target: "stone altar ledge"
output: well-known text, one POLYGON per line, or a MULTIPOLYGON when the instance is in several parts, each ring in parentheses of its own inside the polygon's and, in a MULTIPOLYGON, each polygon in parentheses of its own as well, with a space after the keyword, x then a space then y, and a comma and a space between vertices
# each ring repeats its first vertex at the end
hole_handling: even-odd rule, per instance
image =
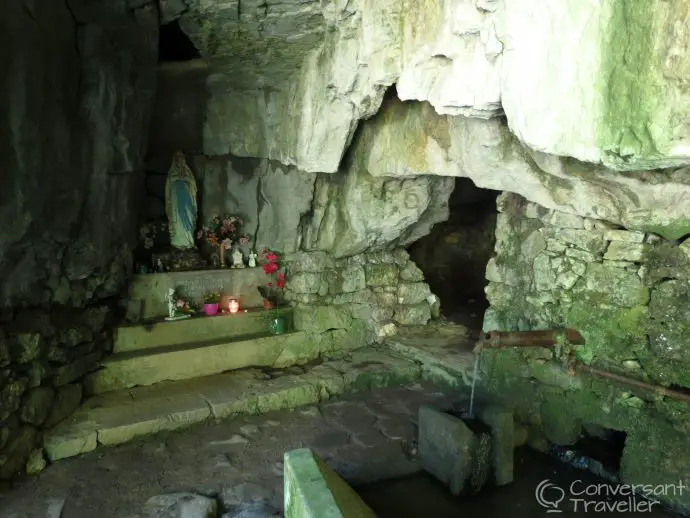
POLYGON ((265 284, 270 280, 261 267, 253 268, 221 269, 142 274, 133 275, 129 296, 130 303, 141 303, 139 317, 144 320, 164 317, 168 315, 167 300, 168 289, 176 289, 181 296, 202 305, 205 293, 216 292, 238 298, 241 309, 262 307, 264 301, 258 292, 257 287, 265 284))

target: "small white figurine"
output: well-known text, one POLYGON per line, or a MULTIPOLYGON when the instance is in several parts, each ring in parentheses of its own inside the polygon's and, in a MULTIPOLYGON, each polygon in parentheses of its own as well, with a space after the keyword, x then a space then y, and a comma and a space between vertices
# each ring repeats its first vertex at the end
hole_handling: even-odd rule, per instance
POLYGON ((240 249, 236 247, 232 254, 232 268, 245 268, 243 255, 240 249))
POLYGON ((167 298, 168 306, 168 312, 169 314, 167 318, 171 320, 175 318, 176 314, 176 310, 175 291, 174 289, 169 289, 167 298))
POLYGON ((256 262, 257 256, 256 252, 253 250, 249 252, 248 261, 248 265, 251 269, 252 268, 256 267, 256 262))

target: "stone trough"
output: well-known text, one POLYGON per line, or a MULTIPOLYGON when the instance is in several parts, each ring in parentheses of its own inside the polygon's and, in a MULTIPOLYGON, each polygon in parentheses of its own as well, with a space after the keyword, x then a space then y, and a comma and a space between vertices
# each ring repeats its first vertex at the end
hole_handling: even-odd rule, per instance
POLYGON ((476 416, 469 417, 466 413, 450 411, 424 406, 419 409, 419 452, 422 468, 446 485, 453 495, 466 495, 478 493, 485 485, 492 483, 498 486, 513 482, 513 465, 514 433, 513 416, 511 412, 488 406, 479 410, 476 416))
MULTIPOLYGON (((447 411, 426 406, 419 408, 418 433, 419 456, 422 468, 447 486, 451 494, 458 496, 469 496, 478 492, 488 485, 501 486, 513 482, 514 419, 512 412, 488 405, 478 410, 476 416, 470 417, 464 412, 447 411)), ((284 482, 285 518, 367 518, 376 516, 374 512, 350 486, 309 449, 300 449, 285 453, 284 472, 284 482)))

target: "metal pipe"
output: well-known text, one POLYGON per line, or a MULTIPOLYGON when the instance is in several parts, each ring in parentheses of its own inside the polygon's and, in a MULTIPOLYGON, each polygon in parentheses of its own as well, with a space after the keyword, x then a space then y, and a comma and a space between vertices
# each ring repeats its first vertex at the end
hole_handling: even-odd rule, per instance
POLYGON ((690 394, 681 392, 657 385, 653 385, 636 379, 595 368, 584 364, 578 361, 575 365, 576 370, 590 373, 596 375, 645 390, 663 396, 690 403, 690 394))
MULTIPOLYGON (((474 350, 475 354, 486 348, 532 347, 553 348, 563 336, 567 342, 574 345, 585 345, 585 340, 578 331, 571 329, 561 330, 525 331, 492 331, 485 333, 481 333, 474 350)), ((573 366, 581 372, 585 372, 625 384, 666 397, 690 403, 690 394, 647 383, 636 379, 595 368, 578 361, 573 366)))
POLYGON ((476 344, 475 352, 485 348, 528 347, 538 347, 549 348, 553 347, 557 344, 559 339, 564 337, 567 342, 576 345, 583 345, 585 341, 581 334, 577 331, 572 329, 565 329, 563 330, 518 331, 492 331, 485 333, 481 333, 479 339, 476 344))

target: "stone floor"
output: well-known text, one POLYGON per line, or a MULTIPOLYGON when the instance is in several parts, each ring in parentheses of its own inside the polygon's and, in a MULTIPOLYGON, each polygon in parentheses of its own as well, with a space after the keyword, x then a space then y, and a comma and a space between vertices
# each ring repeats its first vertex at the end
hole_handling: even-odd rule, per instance
POLYGON ((57 517, 68 518, 128 518, 141 515, 145 502, 153 496, 173 492, 188 492, 215 497, 227 510, 241 500, 261 500, 266 511, 280 516, 282 504, 282 456, 285 451, 302 447, 311 447, 348 481, 356 484, 405 475, 419 470, 415 444, 417 411, 421 404, 457 405, 463 402, 461 393, 447 394, 429 384, 417 384, 404 388, 380 389, 347 398, 296 409, 197 425, 184 431, 164 433, 120 446, 102 449, 54 464, 37 476, 25 479, 0 492, 0 513, 3 518, 57 517))

